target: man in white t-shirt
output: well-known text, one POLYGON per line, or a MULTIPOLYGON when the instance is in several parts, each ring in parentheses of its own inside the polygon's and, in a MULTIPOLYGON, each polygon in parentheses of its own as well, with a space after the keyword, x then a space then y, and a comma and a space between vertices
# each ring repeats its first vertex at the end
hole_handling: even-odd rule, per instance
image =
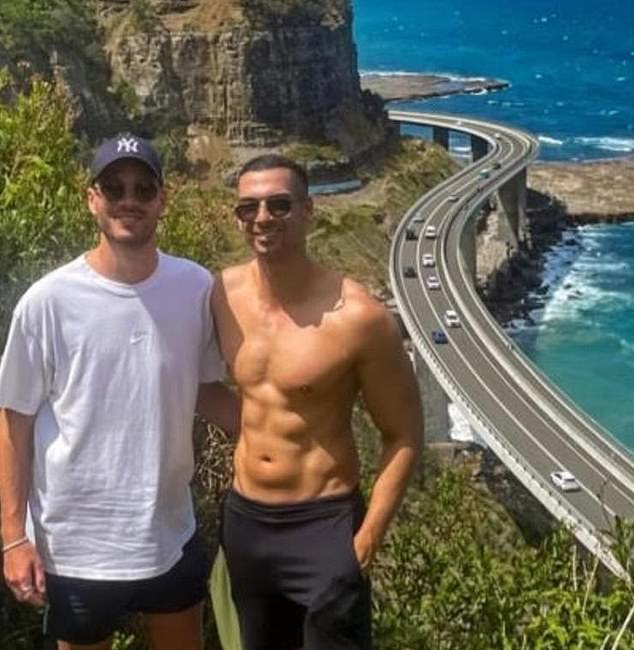
POLYGON ((77 648, 108 649, 113 632, 130 613, 143 613, 152 650, 202 650, 201 614, 210 564, 204 545, 197 535, 189 484, 193 473, 192 424, 195 409, 231 433, 238 429, 239 409, 237 397, 221 383, 225 371, 216 343, 209 303, 214 280, 208 271, 192 262, 163 254, 156 247, 156 228, 166 202, 159 155, 146 140, 126 133, 104 143, 95 151, 86 201, 100 232, 97 247, 45 276, 28 289, 17 305, 0 365, 0 517, 4 572, 6 583, 20 602, 47 606, 46 628, 61 650, 77 648), (32 533, 26 529, 27 503, 33 523, 32 533))

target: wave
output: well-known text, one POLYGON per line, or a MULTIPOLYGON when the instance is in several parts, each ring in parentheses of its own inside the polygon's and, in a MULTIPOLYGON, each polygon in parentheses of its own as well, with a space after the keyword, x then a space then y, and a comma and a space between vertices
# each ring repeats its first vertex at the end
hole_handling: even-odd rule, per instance
POLYGON ((621 338, 619 338, 619 344, 622 351, 629 356, 634 355, 634 342, 621 338))
POLYGON ((377 76, 419 76, 427 74, 433 74, 435 77, 435 73, 425 73, 408 71, 400 70, 359 70, 359 74, 362 76, 374 75, 377 76))
POLYGON ((543 135, 539 135, 538 138, 539 142, 549 146, 560 146, 564 144, 565 141, 543 135))
MULTIPOLYGON (((473 76, 468 76, 456 73, 437 71, 428 71, 384 70, 363 69, 359 70, 360 77, 369 75, 382 76, 428 76, 442 79, 448 81, 458 83, 483 83, 487 81, 491 81, 491 77, 473 76)), ((504 83, 509 83, 507 80, 495 78, 495 80, 504 83)))
POLYGON ((542 274, 542 289, 537 292, 531 292, 531 298, 537 303, 531 312, 529 322, 519 319, 513 321, 510 331, 519 332, 540 329, 548 324, 549 329, 554 322, 577 320, 581 323, 588 313, 621 313, 634 308, 634 297, 629 290, 607 288, 602 279, 606 277, 627 277, 630 271, 630 264, 607 253, 601 254, 606 244, 600 241, 607 233, 600 226, 593 225, 566 232, 563 237, 565 243, 556 246, 545 256, 542 274))
POLYGON ((600 137, 578 137, 573 139, 573 143, 585 146, 590 146, 601 150, 624 153, 634 152, 634 138, 600 137))

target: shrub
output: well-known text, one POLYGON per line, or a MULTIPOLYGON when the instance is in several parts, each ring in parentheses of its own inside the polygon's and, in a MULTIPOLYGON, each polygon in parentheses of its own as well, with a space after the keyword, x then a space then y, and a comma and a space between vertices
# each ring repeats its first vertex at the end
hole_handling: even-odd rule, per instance
MULTIPOLYGON (((12 310, 15 299, 31 281, 62 261, 67 260, 86 248, 94 239, 94 229, 83 205, 83 187, 86 177, 73 156, 76 143, 69 130, 67 100, 54 86, 36 79, 31 86, 29 94, 20 94, 14 106, 0 105, 0 285, 4 294, 0 308, 0 342, 4 341, 7 313, 12 310)), ((0 89, 9 82, 6 72, 0 76, 0 89)))
POLYGON ((101 61, 103 55, 98 45, 99 41, 94 37, 98 31, 94 8, 94 2, 81 0, 13 0, 0 3, 0 46, 4 46, 16 60, 23 59, 30 59, 36 51, 48 58, 51 47, 59 48, 61 44, 78 53, 85 59, 101 61))

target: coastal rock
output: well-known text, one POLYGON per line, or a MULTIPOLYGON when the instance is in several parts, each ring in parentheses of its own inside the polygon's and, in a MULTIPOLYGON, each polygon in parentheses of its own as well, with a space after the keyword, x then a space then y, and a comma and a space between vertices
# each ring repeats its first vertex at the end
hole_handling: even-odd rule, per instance
POLYGON ((164 125, 184 125, 222 137, 232 146, 275 146, 290 140, 336 143, 351 160, 360 158, 373 148, 382 145, 389 130, 382 104, 360 89, 352 32, 352 15, 349 3, 333 0, 322 4, 318 14, 310 3, 289 3, 289 8, 284 14, 259 11, 257 0, 235 0, 225 4, 225 12, 220 16, 216 0, 155 3, 156 14, 144 29, 134 22, 132 3, 121 0, 104 0, 101 4, 109 26, 108 51, 116 86, 128 88, 134 95, 134 111, 138 120, 151 132, 164 125))
POLYGON ((500 80, 481 78, 473 78, 457 79, 445 76, 432 74, 375 74, 369 73, 361 76, 361 87, 379 95, 386 101, 428 98, 458 94, 473 94, 501 90, 510 86, 508 82, 500 80))
POLYGON ((556 198, 565 204, 568 221, 579 224, 606 221, 624 221, 634 219, 634 159, 627 158, 616 160, 596 161, 585 163, 545 163, 532 165, 528 172, 528 185, 535 190, 556 198))
POLYGON ((483 213, 478 226, 477 251, 477 288, 487 307, 501 324, 505 324, 517 316, 525 317, 528 311, 538 305, 528 303, 527 295, 531 290, 541 294, 543 258, 552 245, 559 242, 568 225, 568 219, 564 204, 553 197, 547 196, 530 189, 527 193, 527 218, 524 223, 524 228, 519 234, 519 242, 510 242, 499 236, 500 216, 495 210, 483 213))
POLYGON ((0 46, 0 70, 5 68, 10 72, 13 82, 0 99, 0 101, 12 101, 15 97, 15 93, 28 89, 31 79, 35 75, 55 82, 67 95, 72 118, 77 132, 93 140, 104 134, 125 128, 128 122, 125 114, 111 90, 109 72, 105 58, 99 54, 99 43, 97 39, 95 56, 89 57, 71 42, 63 44, 43 41, 36 44, 29 50, 27 59, 25 53, 14 53, 0 46))

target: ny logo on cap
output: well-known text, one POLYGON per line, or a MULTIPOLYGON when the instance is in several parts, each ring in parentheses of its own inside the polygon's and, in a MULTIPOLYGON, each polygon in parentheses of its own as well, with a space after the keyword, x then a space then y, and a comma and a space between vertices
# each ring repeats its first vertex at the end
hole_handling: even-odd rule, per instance
POLYGON ((139 142, 133 137, 129 138, 121 137, 117 143, 117 151, 120 152, 125 150, 126 153, 138 153, 139 142))

